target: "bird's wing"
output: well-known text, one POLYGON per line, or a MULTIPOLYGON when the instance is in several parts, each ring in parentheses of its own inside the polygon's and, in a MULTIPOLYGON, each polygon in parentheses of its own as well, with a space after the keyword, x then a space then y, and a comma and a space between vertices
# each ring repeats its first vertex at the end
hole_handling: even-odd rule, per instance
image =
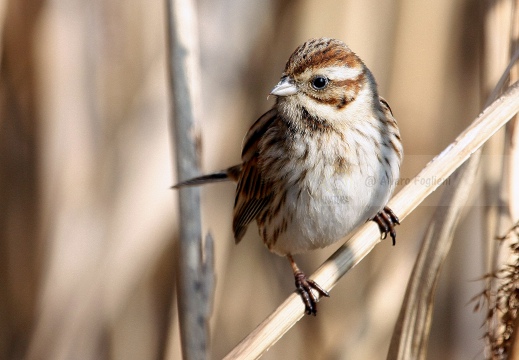
POLYGON ((387 115, 385 116, 390 115, 392 118, 393 116, 393 114, 388 102, 381 96, 379 96, 379 99, 384 112, 387 115))
POLYGON ((233 225, 233 230, 236 243, 240 241, 244 235, 248 226, 268 204, 272 195, 272 187, 264 181, 258 164, 259 146, 260 140, 267 130, 274 122, 277 118, 277 111, 272 109, 259 118, 252 126, 249 130, 245 138, 242 153, 242 167, 238 181, 234 208, 233 225))
POLYGON ((387 126, 389 131, 392 136, 388 137, 389 141, 388 144, 396 153, 399 159, 399 164, 402 160, 403 156, 402 142, 401 141, 400 134, 396 119, 394 117, 391 109, 387 101, 383 98, 379 96, 381 105, 385 115, 387 122, 387 126))

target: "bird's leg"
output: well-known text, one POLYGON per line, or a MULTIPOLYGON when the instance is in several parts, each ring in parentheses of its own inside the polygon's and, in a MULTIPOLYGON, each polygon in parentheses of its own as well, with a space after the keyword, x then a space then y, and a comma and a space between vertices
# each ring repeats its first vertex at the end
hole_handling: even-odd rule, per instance
POLYGON ((389 233, 391 235, 393 247, 396 243, 396 233, 395 226, 400 224, 399 220, 395 213, 388 207, 386 205, 372 220, 378 224, 381 234, 381 239, 385 239, 389 233))
POLYGON ((317 291, 321 296, 329 297, 329 293, 322 288, 322 287, 312 280, 307 278, 305 274, 300 270, 294 260, 290 254, 288 254, 287 257, 291 265, 294 275, 295 281, 295 285, 305 305, 305 311, 307 315, 316 315, 317 311, 317 305, 318 299, 311 290, 313 289, 317 291))

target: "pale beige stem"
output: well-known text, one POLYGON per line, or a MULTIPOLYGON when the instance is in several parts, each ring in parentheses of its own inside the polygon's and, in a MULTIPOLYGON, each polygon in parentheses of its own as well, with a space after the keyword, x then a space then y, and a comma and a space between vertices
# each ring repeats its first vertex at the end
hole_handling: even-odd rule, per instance
MULTIPOLYGON (((175 146, 177 173, 180 180, 191 178, 199 175, 200 132, 199 127, 201 102, 197 12, 195 2, 191 0, 166 0, 168 40, 168 63, 171 97, 171 141, 175 146)), ((209 338, 209 320, 214 280, 212 270, 212 242, 206 243, 205 250, 202 242, 200 206, 200 189, 190 187, 179 190, 179 224, 178 259, 176 272, 178 313, 183 359, 187 360, 208 358, 209 338), (204 251, 206 256, 204 261, 204 251)))

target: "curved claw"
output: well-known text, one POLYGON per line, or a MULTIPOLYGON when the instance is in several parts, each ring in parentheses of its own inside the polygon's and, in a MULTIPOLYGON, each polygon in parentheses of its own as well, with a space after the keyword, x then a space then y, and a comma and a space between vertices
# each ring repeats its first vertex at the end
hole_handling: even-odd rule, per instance
POLYGON ((314 281, 310 279, 308 279, 304 273, 299 271, 294 274, 296 287, 305 305, 305 313, 308 315, 316 315, 317 311, 317 305, 318 299, 311 290, 313 289, 317 291, 321 296, 329 297, 329 293, 314 281))
POLYGON ((396 243, 396 233, 395 226, 400 224, 399 220, 395 213, 388 207, 386 205, 372 220, 378 224, 381 234, 381 239, 386 239, 388 234, 391 235, 393 247, 396 243))

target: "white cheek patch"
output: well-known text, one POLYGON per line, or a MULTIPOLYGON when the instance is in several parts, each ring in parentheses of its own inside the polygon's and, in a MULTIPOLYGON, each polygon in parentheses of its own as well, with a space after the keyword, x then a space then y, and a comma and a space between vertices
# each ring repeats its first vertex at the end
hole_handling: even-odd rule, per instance
POLYGON ((362 67, 358 67, 352 68, 344 66, 338 66, 336 67, 329 67, 322 70, 321 74, 327 76, 331 80, 340 81, 357 78, 363 71, 362 67))

